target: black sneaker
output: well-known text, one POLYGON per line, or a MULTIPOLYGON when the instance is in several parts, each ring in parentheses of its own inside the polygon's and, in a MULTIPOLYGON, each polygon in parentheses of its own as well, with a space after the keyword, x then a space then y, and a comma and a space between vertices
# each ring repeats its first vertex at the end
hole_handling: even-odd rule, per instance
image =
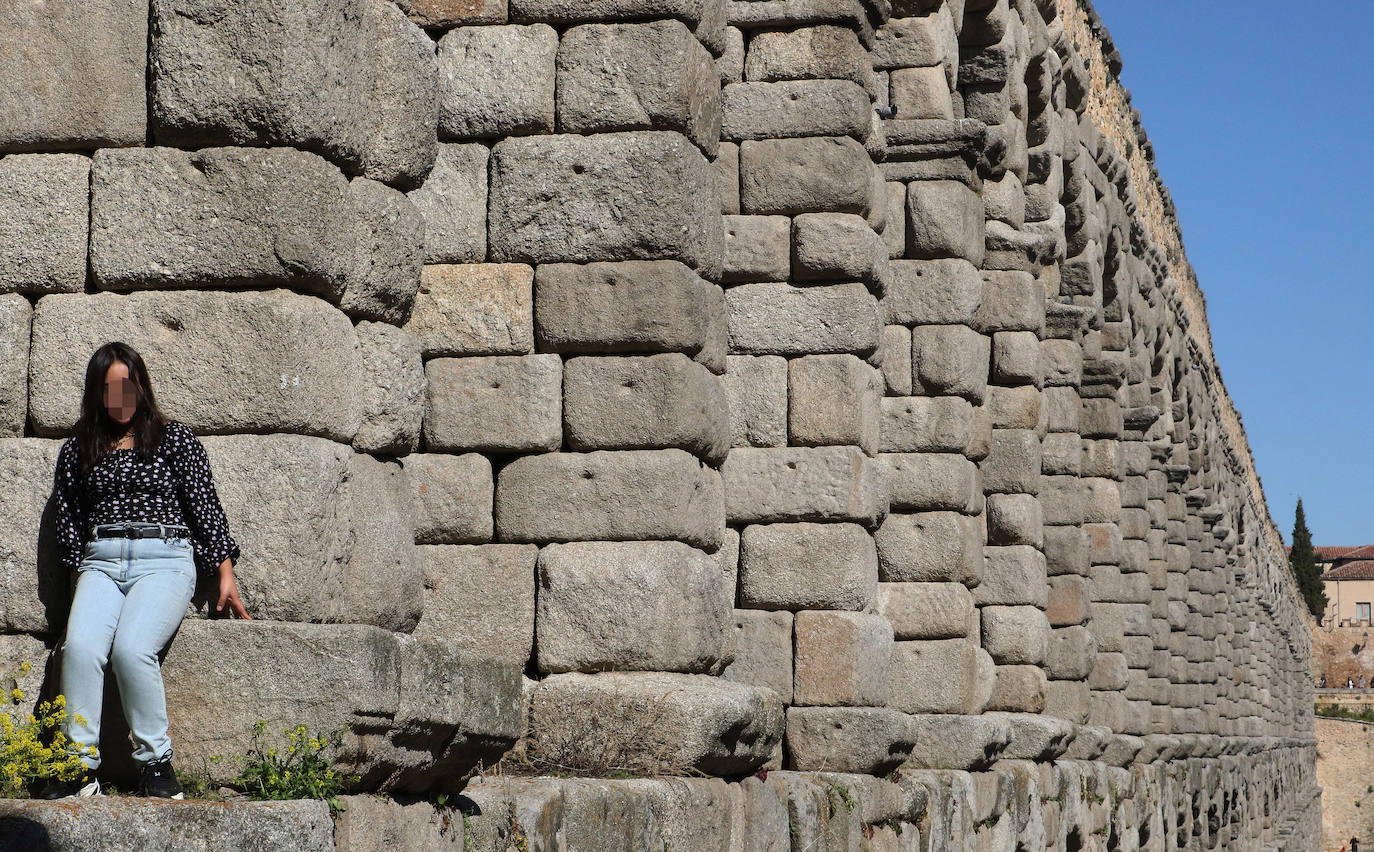
POLYGON ((39 798, 46 799, 57 799, 71 797, 81 797, 100 796, 104 794, 97 779, 84 777, 70 781, 53 780, 48 782, 39 794, 39 798))
POLYGON ((171 764, 171 755, 161 760, 154 761, 144 764, 142 768, 141 791, 142 796, 176 799, 184 799, 184 792, 176 777, 171 764))

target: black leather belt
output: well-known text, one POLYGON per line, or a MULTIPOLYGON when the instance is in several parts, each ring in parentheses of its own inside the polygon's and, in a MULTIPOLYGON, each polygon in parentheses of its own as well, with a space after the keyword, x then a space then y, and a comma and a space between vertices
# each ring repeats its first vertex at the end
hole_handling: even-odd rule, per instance
POLYGON ((189 537, 191 532, 187 527, 179 525, 158 524, 150 523, 127 523, 123 524, 101 524, 94 527, 92 533, 92 538, 182 538, 189 537))

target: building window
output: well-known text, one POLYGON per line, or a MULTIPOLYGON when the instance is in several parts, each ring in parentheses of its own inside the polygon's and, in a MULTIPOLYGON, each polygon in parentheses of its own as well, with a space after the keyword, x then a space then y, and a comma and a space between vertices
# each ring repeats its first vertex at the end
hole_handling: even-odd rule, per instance
POLYGON ((1361 621, 1371 621, 1371 602, 1356 603, 1356 620, 1361 621))

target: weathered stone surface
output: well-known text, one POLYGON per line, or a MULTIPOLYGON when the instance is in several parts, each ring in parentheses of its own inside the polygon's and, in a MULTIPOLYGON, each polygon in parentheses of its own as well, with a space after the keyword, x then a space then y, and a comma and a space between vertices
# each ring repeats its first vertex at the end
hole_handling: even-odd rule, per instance
POLYGON ((422 849, 437 852, 463 852, 464 841, 462 824, 428 802, 420 801, 404 804, 398 801, 375 796, 353 795, 339 797, 343 808, 334 822, 334 849, 361 852, 382 852, 389 849, 398 852, 417 852, 422 849))
POLYGON ((974 623, 975 613, 972 595, 962 583, 928 583, 884 582, 877 585, 876 611, 891 623, 897 640, 958 638, 969 636, 974 623))
POLYGON ((883 278, 888 261, 882 239, 861 216, 843 213, 814 213, 798 215, 792 222, 792 270, 796 280, 868 281, 883 278))
POLYGON ((349 196, 358 214, 356 259, 339 301, 339 306, 351 316, 383 321, 398 325, 403 324, 410 314, 421 276, 424 239, 424 220, 402 192, 366 178, 355 178, 349 185, 349 196))
POLYGON ((730 620, 732 616, 730 592, 716 563, 703 552, 679 542, 578 542, 546 546, 539 554, 536 630, 537 663, 542 672, 625 670, 714 672, 732 659, 730 620))
POLYGON ((920 714, 910 716, 909 723, 916 744, 906 765, 911 768, 965 770, 984 769, 999 757, 1012 738, 1012 729, 1008 719, 991 716, 967 716, 951 714, 920 714))
POLYGON ((757 687, 767 688, 776 692, 784 704, 792 704, 793 678, 793 640, 792 636, 793 616, 790 611, 772 612, 750 609, 735 609, 734 614, 734 659, 720 675, 724 679, 757 687))
POLYGON ((656 18, 676 18, 694 25, 701 22, 705 5, 701 0, 515 0, 509 3, 511 19, 517 21, 545 21, 562 24, 592 21, 656 18))
POLYGON ((847 137, 813 137, 797 139, 744 140, 740 145, 741 209, 746 214, 793 214, 822 211, 867 214, 870 205, 869 190, 874 167, 867 152, 859 142, 847 137))
POLYGON ((436 639, 452 644, 460 653, 509 664, 523 671, 530 657, 534 636, 535 614, 535 566, 538 550, 534 545, 425 545, 416 548, 424 579, 424 609, 413 634, 418 639, 436 639), (498 611, 500 618, 488 617, 498 611))
POLYGON ((880 422, 881 377, 875 370, 852 354, 802 356, 788 362, 788 432, 791 444, 801 446, 838 445, 856 445, 868 452, 874 451, 879 440, 880 422))
POLYGON ((605 261, 630 259, 679 260, 713 278, 720 273, 723 241, 718 202, 713 191, 717 180, 705 157, 678 133, 653 131, 589 136, 563 135, 508 139, 497 144, 492 151, 488 233, 490 260, 540 263, 605 261))
POLYGON ((1044 661, 1050 631, 1048 622, 1042 610, 1032 606, 982 606, 980 610, 982 633, 982 646, 999 665, 1038 665, 1044 661))
POLYGON ((1029 545, 1040 547, 1043 541, 1043 527, 1044 521, 1041 503, 1035 496, 1027 494, 991 494, 987 498, 988 543, 994 545, 1029 545))
POLYGON ((886 322, 917 325, 971 324, 982 298, 983 280, 972 264, 960 258, 930 260, 890 260, 884 282, 882 305, 886 322))
POLYGON ((896 69, 891 72, 891 101, 896 110, 896 116, 902 119, 927 119, 950 120, 954 119, 953 106, 946 71, 942 66, 896 69))
POLYGON ((573 450, 683 448, 713 462, 723 461, 729 448, 728 416, 725 392, 719 379, 699 364, 676 352, 642 357, 572 357, 564 364, 564 414, 567 444, 573 450))
POLYGON ((723 119, 721 130, 723 137, 730 140, 771 139, 810 136, 850 137, 861 141, 868 136, 870 106, 868 96, 858 84, 843 80, 796 80, 798 81, 737 83, 725 86, 720 94, 723 119))
POLYGON ((872 528, 886 514, 888 503, 885 479, 878 463, 854 447, 819 447, 815 448, 735 448, 721 467, 721 475, 724 481, 727 517, 735 523, 763 523, 776 521, 849 520, 872 528))
POLYGON ((437 358, 424 363, 429 391, 429 405, 424 422, 424 441, 430 450, 459 451, 473 450, 506 451, 558 450, 562 442, 561 403, 562 363, 557 355, 532 355, 461 358, 437 358))
POLYGON ((1003 331, 1039 331, 1044 325, 1045 308, 1043 287, 1030 273, 1015 271, 984 271, 983 297, 974 324, 981 330, 988 333, 1003 331))
POLYGON ((52 522, 43 523, 44 514, 51 514, 47 506, 54 483, 53 474, 61 441, 30 438, 0 438, 0 514, 11 520, 0 528, 0 628, 5 632, 54 632, 64 623, 72 589, 70 579, 58 563, 57 544, 52 522))
POLYGON ((852 352, 866 354, 877 347, 881 326, 877 301, 862 284, 854 283, 823 286, 796 287, 783 283, 754 283, 730 288, 726 293, 730 351, 739 354, 771 354, 794 355, 852 352))
POLYGON ((493 478, 490 460, 480 454, 410 453, 402 459, 410 487, 414 514, 415 540, 417 544, 456 544, 485 542, 491 540, 493 529, 493 478))
POLYGON ((187 148, 220 145, 287 145, 321 152, 351 173, 410 187, 419 183, 432 166, 437 150, 435 130, 439 101, 433 42, 393 4, 358 0, 319 0, 286 6, 248 0, 227 4, 198 0, 158 0, 153 4, 149 104, 158 141, 187 148))
POLYGON ((794 703, 798 705, 849 706, 882 706, 887 702, 888 677, 893 641, 892 626, 881 616, 854 612, 832 611, 803 611, 797 613, 794 620, 795 654, 794 703))
POLYGON ((398 4, 412 21, 427 29, 448 29, 455 26, 505 23, 507 16, 507 0, 406 0, 398 4))
POLYGON ((546 738, 567 747, 545 755, 566 763, 577 758, 570 752, 585 748, 588 732, 615 736, 614 746, 626 753, 651 755, 674 766, 695 768, 711 774, 745 774, 766 763, 783 735, 783 710, 775 692, 704 675, 606 672, 592 675, 577 673, 554 675, 539 682, 530 699, 531 724, 536 731, 544 727, 565 735, 546 738))
POLYGON ((533 268, 523 264, 441 264, 424 266, 411 315, 403 328, 418 338, 425 357, 480 355, 515 355, 529 353, 533 347, 532 300, 533 268))
POLYGON ((1044 608, 1047 603, 1047 581, 1044 555, 1031 545, 985 547, 982 581, 974 593, 978 606, 997 605, 1030 605, 1044 608))
POLYGON ((543 454, 519 458, 503 468, 498 476, 496 498, 496 523, 498 538, 507 541, 534 542, 589 540, 679 540, 713 552, 720 544, 725 523, 720 475, 683 450, 672 449, 543 454))
POLYGON ((740 541, 739 601, 742 606, 760 609, 810 610, 835 609, 864 611, 873 604, 877 581, 877 558, 872 537, 859 525, 847 523, 785 523, 781 524, 752 524, 742 529, 740 541))
POLYGON ((791 767, 806 771, 851 772, 878 775, 886 774, 902 763, 914 744, 905 713, 881 708, 836 707, 795 707, 787 709, 787 750, 791 767))
POLYGON ((844 27, 823 25, 787 31, 757 31, 751 38, 744 71, 745 78, 751 81, 769 81, 811 79, 848 79, 867 88, 871 77, 870 65, 864 49, 854 31, 844 27))
POLYGON ((885 452, 880 458, 887 471, 891 508, 895 511, 917 511, 946 510, 975 514, 981 497, 977 467, 964 456, 956 454, 922 453, 893 454, 885 452))
POLYGON ((917 258, 962 258, 980 267, 984 257, 984 213, 982 201, 969 187, 957 181, 915 181, 909 185, 907 199, 908 233, 908 254, 917 258))
POLYGON ((485 259, 487 242, 486 230, 488 149, 482 144, 440 144, 434 165, 421 186, 406 195, 425 221, 425 260, 427 264, 478 263, 485 259))
POLYGON ((889 707, 908 713, 956 713, 975 714, 981 711, 982 702, 976 700, 975 681, 978 675, 977 642, 965 639, 928 641, 899 641, 894 643, 889 685, 889 707))
POLYGON ((0 295, 0 437, 22 437, 27 420, 28 406, 28 377, 31 337, 32 307, 25 297, 12 293, 0 295))
POLYGON ((535 133, 548 133, 553 130, 555 111, 555 57, 558 46, 558 34, 544 23, 528 26, 458 27, 447 32, 438 44, 438 131, 444 138, 488 138, 535 133))
MULTIPOLYGON (((900 325, 885 325, 881 333, 879 346, 872 357, 879 362, 879 368, 883 377, 885 391, 888 395, 908 398, 912 391, 911 336, 910 329, 900 325)), ((886 405, 884 405, 884 417, 886 418, 886 405)), ((883 431, 888 428, 884 424, 883 431)))
POLYGON ((787 394, 788 362, 780 356, 742 356, 730 355, 727 360, 727 371, 723 379, 731 422, 731 447, 784 447, 787 443, 788 398, 787 394))
MULTIPOLYGON (((380 461, 365 453, 354 453, 348 459, 346 498, 350 520, 345 532, 350 533, 347 569, 343 575, 343 620, 351 623, 374 624, 396 631, 411 632, 419 621, 423 602, 423 573, 415 551, 410 490, 402 465, 393 461, 380 461)), ((289 490, 282 502, 292 499, 289 490)))
POLYGON ((321 300, 281 290, 258 292, 187 291, 55 295, 43 296, 34 312, 30 366, 30 420, 37 433, 51 435, 69 433, 78 418, 84 365, 70 358, 71 351, 91 352, 110 339, 122 340, 140 351, 155 379, 159 405, 168 416, 184 421, 200 432, 295 432, 351 442, 359 428, 359 376, 363 375, 353 327, 346 315, 321 300), (227 365, 233 365, 234 382, 219 380, 227 365))
POLYGON ((991 342, 987 337, 964 325, 925 325, 916 327, 912 333, 912 358, 914 373, 913 387, 923 390, 926 395, 942 395, 961 396, 976 404, 982 402, 986 391, 991 342))
MULTIPOLYGON (((0 293, 15 292, 37 293, 81 292, 85 281, 87 236, 89 216, 89 177, 91 162, 87 157, 69 154, 41 155, 24 155, 0 157, 0 293)), ((3 89, 4 72, 0 69, 0 93, 3 89)), ((0 150, 3 150, 3 129, 0 129, 0 150)))
POLYGON ((787 216, 749 216, 729 215, 724 218, 725 235, 724 250, 724 282, 735 283, 754 281, 776 282, 788 280, 790 271, 790 236, 791 222, 787 216))
POLYGON ((990 493, 1038 493, 1041 479, 1041 462, 1040 441, 1034 430, 995 429, 992 433, 988 454, 980 466, 984 489, 990 493))
POLYGON ((983 568, 983 537, 976 518, 953 512, 929 512, 916 514, 890 514, 874 535, 879 558, 880 580, 884 582, 958 582, 970 587, 978 584, 983 568))
POLYGON ((426 382, 419 341, 412 335, 390 324, 362 321, 355 326, 358 342, 358 357, 363 369, 364 379, 359 390, 360 424, 352 444, 357 451, 388 455, 401 455, 418 450, 420 430, 426 402, 426 382))
POLYGON ((634 130, 669 130, 683 133, 709 156, 714 156, 721 136, 721 90, 712 57, 682 21, 662 20, 644 24, 587 24, 566 30, 557 52, 557 113, 560 132, 582 134, 634 130))
POLYGON ((959 66, 958 42, 956 32, 962 23, 957 15, 951 19, 951 6, 938 6, 936 13, 917 17, 895 16, 877 32, 872 54, 875 69, 918 67, 949 66, 951 75, 959 66))
POLYGON ((972 439, 973 413, 970 402, 958 397, 930 397, 888 396, 881 401, 883 420, 878 449, 882 453, 951 452, 963 452, 972 439))
POLYGON ((138 0, 99 0, 78 5, 54 4, 6 4, 0 11, 0 30, 13 48, 0 57, 0 101, 7 105, 0 119, 0 152, 25 151, 86 150, 106 146, 140 145, 146 141, 147 97, 145 82, 148 41, 147 4, 138 0), (100 74, 89 73, 91 68, 100 68, 100 74))

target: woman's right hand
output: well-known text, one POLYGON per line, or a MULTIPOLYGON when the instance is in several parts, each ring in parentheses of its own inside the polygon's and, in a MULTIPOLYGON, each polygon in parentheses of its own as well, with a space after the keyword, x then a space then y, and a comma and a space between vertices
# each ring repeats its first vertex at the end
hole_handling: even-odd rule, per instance
POLYGON ((227 559, 219 566, 219 594, 216 608, 217 612, 224 612, 226 602, 229 606, 230 616, 248 620, 252 620, 240 600, 231 560, 227 559))

